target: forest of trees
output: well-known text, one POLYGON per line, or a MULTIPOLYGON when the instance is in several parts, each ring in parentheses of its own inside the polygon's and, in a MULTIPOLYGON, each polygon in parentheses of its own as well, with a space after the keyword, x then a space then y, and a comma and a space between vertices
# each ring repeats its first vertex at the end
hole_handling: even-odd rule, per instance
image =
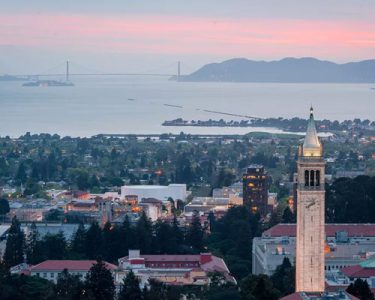
POLYGON ((334 181, 331 185, 327 185, 326 190, 326 221, 330 223, 375 223, 375 177, 365 176, 359 176, 355 178, 340 178, 334 181))
POLYGON ((191 224, 186 231, 180 228, 176 218, 171 223, 164 221, 160 221, 153 224, 143 213, 135 224, 130 224, 128 219, 118 226, 106 223, 102 229, 95 221, 87 228, 82 224, 80 224, 71 241, 67 241, 62 232, 55 234, 47 234, 42 237, 39 234, 36 225, 32 223, 30 232, 26 237, 21 229, 19 221, 14 217, 8 235, 6 246, 6 250, 3 257, 5 264, 9 267, 16 265, 24 261, 24 254, 28 263, 32 264, 36 264, 48 259, 97 259, 99 257, 108 262, 117 263, 118 258, 128 255, 128 249, 138 249, 144 254, 196 254, 204 251, 205 229, 201 225, 198 217, 194 216, 191 224))

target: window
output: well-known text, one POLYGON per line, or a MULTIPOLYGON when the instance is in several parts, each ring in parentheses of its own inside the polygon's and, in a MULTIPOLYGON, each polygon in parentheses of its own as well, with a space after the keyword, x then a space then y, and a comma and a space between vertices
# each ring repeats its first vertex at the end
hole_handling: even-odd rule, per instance
POLYGON ((320 172, 318 169, 316 172, 316 186, 320 186, 320 172))
POLYGON ((309 171, 307 170, 305 170, 305 186, 308 186, 309 184, 309 171))
POLYGON ((43 273, 43 277, 46 278, 47 278, 47 273, 43 273))
POLYGON ((315 186, 315 171, 311 170, 310 173, 310 185, 311 187, 315 186))
POLYGON ((52 278, 54 278, 54 273, 52 271, 50 274, 51 279, 52 278))

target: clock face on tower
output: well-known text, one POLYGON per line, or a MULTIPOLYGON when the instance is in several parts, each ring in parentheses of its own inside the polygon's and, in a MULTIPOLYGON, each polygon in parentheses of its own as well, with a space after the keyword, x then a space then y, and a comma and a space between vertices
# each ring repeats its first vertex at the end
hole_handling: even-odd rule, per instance
POLYGON ((312 207, 316 204, 316 199, 313 197, 309 197, 306 199, 306 203, 305 207, 308 209, 312 207))

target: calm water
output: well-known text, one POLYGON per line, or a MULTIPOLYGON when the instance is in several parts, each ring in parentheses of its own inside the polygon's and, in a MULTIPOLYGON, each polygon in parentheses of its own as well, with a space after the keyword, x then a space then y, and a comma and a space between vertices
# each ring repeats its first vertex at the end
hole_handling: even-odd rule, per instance
POLYGON ((240 118, 214 114, 201 111, 205 109, 261 117, 307 117, 310 104, 314 105, 317 119, 336 119, 340 120, 358 118, 375 120, 375 90, 370 89, 375 85, 361 84, 320 84, 220 83, 181 83, 170 81, 164 78, 135 77, 107 78, 74 78, 75 87, 25 88, 18 82, 0 82, 0 135, 16 137, 28 131, 35 133, 47 132, 75 136, 90 136, 100 133, 178 133, 182 131, 189 133, 245 133, 250 131, 266 129, 232 128, 162 127, 161 122, 181 117, 188 120, 205 120, 210 119, 240 120, 240 118), (169 104, 183 106, 183 108, 169 107, 163 104, 169 104))

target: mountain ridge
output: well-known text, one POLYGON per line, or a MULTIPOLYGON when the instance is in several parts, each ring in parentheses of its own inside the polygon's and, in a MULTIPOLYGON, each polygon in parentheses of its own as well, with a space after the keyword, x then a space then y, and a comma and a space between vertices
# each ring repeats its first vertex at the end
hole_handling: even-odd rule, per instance
POLYGON ((210 63, 203 66, 195 72, 181 77, 180 81, 208 81, 231 82, 269 82, 292 83, 375 83, 375 59, 371 59, 355 62, 349 62, 341 64, 325 60, 321 60, 311 57, 296 58, 292 57, 287 57, 279 60, 267 61, 257 61, 244 58, 234 58, 218 63, 210 63))

